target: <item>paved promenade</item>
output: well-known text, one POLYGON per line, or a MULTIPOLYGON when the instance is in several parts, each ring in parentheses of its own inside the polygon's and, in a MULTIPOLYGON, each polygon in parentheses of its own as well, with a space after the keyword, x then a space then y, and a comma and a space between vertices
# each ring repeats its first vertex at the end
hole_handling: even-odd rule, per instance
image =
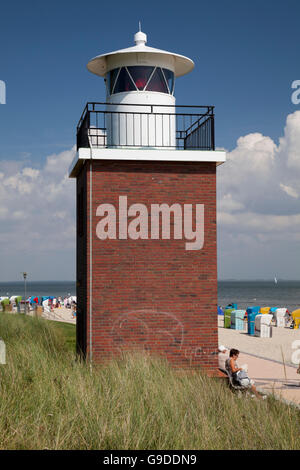
POLYGON ((73 317, 73 313, 72 310, 64 307, 60 307, 62 308, 56 308, 49 312, 45 311, 43 312, 42 317, 46 319, 51 320, 69 323, 74 324, 76 324, 76 317, 73 317))
MULTIPOLYGON (((292 348, 293 341, 300 340, 300 330, 292 330, 285 328, 280 329, 273 327, 273 338, 264 338, 252 337, 242 332, 223 328, 219 328, 219 344, 222 344, 229 348, 235 348, 240 350, 240 355, 238 361, 238 365, 248 364, 248 375, 254 380, 258 390, 268 393, 273 393, 280 398, 294 403, 300 405, 300 374, 297 374, 297 365, 292 364, 292 354, 297 350, 292 348)), ((300 349, 300 343, 297 348, 300 349)))
POLYGON ((239 364, 248 364, 248 375, 253 379, 258 390, 267 393, 273 393, 282 399, 296 403, 300 406, 300 376, 297 372, 297 368, 285 365, 280 363, 241 352, 239 358, 239 364))

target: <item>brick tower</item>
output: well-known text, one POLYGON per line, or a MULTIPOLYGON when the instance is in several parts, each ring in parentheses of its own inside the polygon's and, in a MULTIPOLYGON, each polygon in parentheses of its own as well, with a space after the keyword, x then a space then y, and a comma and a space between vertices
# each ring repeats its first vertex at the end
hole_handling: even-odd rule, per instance
POLYGON ((175 106, 174 87, 175 78, 185 75, 193 69, 195 63, 186 57, 146 46, 146 35, 140 31, 135 36, 135 46, 96 57, 87 64, 90 71, 105 78, 107 98, 105 103, 87 103, 77 127, 77 155, 70 168, 70 176, 77 179, 77 351, 91 361, 102 362, 126 350, 144 349, 154 354, 165 355, 174 366, 212 370, 217 368, 216 350, 218 345, 217 320, 216 189, 216 166, 226 160, 225 151, 215 151, 214 136, 214 106, 175 106))

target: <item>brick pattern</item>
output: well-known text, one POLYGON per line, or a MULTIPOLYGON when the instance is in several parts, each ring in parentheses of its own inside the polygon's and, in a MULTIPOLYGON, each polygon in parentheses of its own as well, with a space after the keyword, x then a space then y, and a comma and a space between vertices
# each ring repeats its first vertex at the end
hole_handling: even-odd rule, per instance
POLYGON ((96 362, 102 362, 125 350, 142 348, 154 354, 162 354, 175 366, 217 370, 217 315, 216 206, 216 165, 211 163, 137 162, 105 161, 96 160, 86 163, 77 179, 77 199, 80 191, 84 191, 84 210, 80 217, 84 217, 83 234, 77 235, 77 265, 78 329, 77 340, 81 349, 96 362), (186 240, 130 240, 99 240, 96 236, 96 226, 99 220, 96 216, 96 209, 100 204, 109 203, 118 208, 119 195, 128 197, 128 206, 134 203, 146 204, 149 214, 152 203, 205 204, 205 234, 204 245, 201 250, 187 251, 185 247, 186 240), (92 167, 92 267, 90 263, 90 171, 92 167), (90 277, 92 269, 92 299, 90 299, 90 277))
POLYGON ((87 255, 87 236, 88 232, 87 227, 87 216, 88 212, 87 199, 88 195, 87 184, 87 165, 84 166, 80 174, 77 178, 77 198, 76 202, 77 222, 76 265, 76 280, 77 310, 76 315, 77 319, 76 338, 76 345, 77 353, 82 354, 85 356, 87 347, 87 332, 86 328, 87 306, 87 266, 88 262, 87 255))

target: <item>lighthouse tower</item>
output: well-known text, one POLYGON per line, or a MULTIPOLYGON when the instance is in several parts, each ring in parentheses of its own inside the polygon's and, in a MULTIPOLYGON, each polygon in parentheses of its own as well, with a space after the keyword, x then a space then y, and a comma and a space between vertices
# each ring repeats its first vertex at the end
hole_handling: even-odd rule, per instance
POLYGON ((216 166, 225 161, 225 152, 215 150, 214 133, 214 106, 176 106, 174 92, 175 80, 193 70, 195 64, 187 57, 147 46, 147 36, 141 30, 134 35, 135 46, 95 57, 88 62, 88 71, 104 78, 106 87, 106 103, 87 103, 77 126, 77 153, 70 169, 70 177, 77 179, 77 351, 90 361, 102 362, 128 350, 146 350, 153 354, 165 356, 175 366, 217 370, 217 272, 216 237, 216 166))

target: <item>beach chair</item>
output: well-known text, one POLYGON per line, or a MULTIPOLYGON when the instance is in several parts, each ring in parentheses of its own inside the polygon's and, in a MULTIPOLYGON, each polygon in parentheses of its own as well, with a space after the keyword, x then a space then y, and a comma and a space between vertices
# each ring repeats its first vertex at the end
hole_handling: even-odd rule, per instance
POLYGON ((224 325, 224 314, 222 311, 222 315, 220 312, 219 314, 219 306, 218 309, 218 327, 222 327, 223 329, 224 325))
POLYGON ((226 308, 224 312, 224 328, 230 328, 231 326, 231 312, 235 309, 231 308, 226 308))
POLYGON ((260 314, 269 314, 270 312, 270 307, 261 307, 259 311, 260 314))
POLYGON ((231 313, 231 329, 240 330, 244 331, 244 324, 245 310, 233 310, 231 313))
POLYGON ((286 308, 277 308, 274 314, 275 322, 276 327, 285 327, 286 324, 287 310, 286 308))
POLYGON ((237 308, 237 304, 233 303, 229 304, 224 308, 227 309, 232 309, 237 310, 238 306, 237 308))
POLYGON ((257 314, 255 318, 255 330, 254 335, 257 337, 261 337, 268 338, 272 337, 272 327, 270 326, 273 316, 270 314, 257 314))
POLYGON ((300 309, 296 309, 298 310, 294 310, 291 315, 292 315, 293 321, 294 329, 300 329, 300 309))

